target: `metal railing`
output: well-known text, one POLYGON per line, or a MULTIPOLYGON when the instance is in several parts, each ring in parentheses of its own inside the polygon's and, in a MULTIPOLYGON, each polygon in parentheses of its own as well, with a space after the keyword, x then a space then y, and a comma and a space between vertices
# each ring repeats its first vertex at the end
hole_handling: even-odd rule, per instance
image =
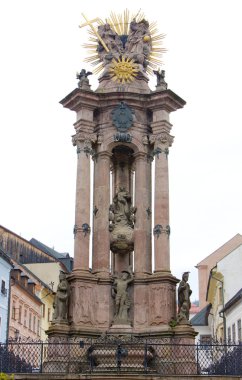
POLYGON ((186 345, 175 342, 169 343, 160 342, 156 339, 122 341, 117 339, 113 341, 102 341, 87 339, 81 341, 65 343, 25 342, 11 342, 4 344, 0 344, 0 372, 11 373, 118 373, 129 373, 173 375, 242 375, 242 344, 224 344, 218 343, 190 345, 186 345))

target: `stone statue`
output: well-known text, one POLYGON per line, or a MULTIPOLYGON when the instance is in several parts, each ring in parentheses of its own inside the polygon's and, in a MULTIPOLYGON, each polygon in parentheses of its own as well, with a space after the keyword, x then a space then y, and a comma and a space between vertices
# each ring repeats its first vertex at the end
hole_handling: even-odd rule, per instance
POLYGON ((54 309, 53 318, 53 322, 58 321, 63 321, 67 322, 68 305, 69 291, 69 285, 66 279, 66 275, 65 273, 61 271, 59 277, 59 282, 53 305, 54 309))
POLYGON ((88 89, 90 88, 88 76, 93 74, 92 73, 88 71, 88 72, 84 69, 83 69, 79 72, 81 73, 77 73, 76 78, 79 79, 78 86, 80 88, 88 87, 88 89))
POLYGON ((179 323, 188 323, 189 319, 189 311, 191 306, 190 297, 191 293, 192 295, 192 290, 190 289, 190 285, 188 284, 189 272, 184 272, 182 276, 182 281, 180 281, 178 289, 178 315, 177 319, 179 323))
POLYGON ((150 53, 151 49, 151 36, 149 30, 149 23, 144 19, 138 22, 134 18, 130 25, 130 30, 127 39, 121 40, 120 36, 116 32, 112 30, 111 26, 107 23, 103 25, 99 25, 97 32, 101 39, 105 43, 107 50, 103 44, 100 40, 98 42, 97 51, 99 59, 103 62, 105 69, 103 76, 108 75, 108 70, 111 64, 113 58, 117 61, 122 55, 132 60, 139 65, 142 71, 147 67, 150 53))
POLYGON ((132 268, 131 270, 130 266, 127 271, 122 271, 121 277, 116 277, 114 281, 112 290, 112 294, 115 299, 115 309, 114 322, 117 324, 127 324, 130 322, 128 316, 128 311, 131 305, 131 302, 127 291, 128 287, 128 286, 133 280, 132 268))
POLYGON ((113 58, 119 58, 121 54, 122 56, 123 50, 123 45, 121 40, 118 34, 112 30, 110 25, 107 22, 106 24, 98 26, 98 34, 101 38, 110 52, 106 51, 104 47, 100 41, 99 40, 97 50, 100 60, 104 62, 102 63, 105 65, 109 64, 113 58))
POLYGON ((144 19, 137 23, 135 19, 130 23, 130 30, 127 41, 125 47, 125 55, 130 58, 134 60, 135 63, 141 64, 145 69, 148 63, 148 59, 151 49, 151 36, 149 30, 149 23, 144 19))
POLYGON ((110 244, 111 250, 115 253, 127 253, 133 251, 133 233, 135 218, 136 207, 133 207, 131 203, 131 196, 124 188, 120 188, 113 198, 113 204, 110 205, 110 210, 109 219, 111 223, 109 227, 110 233, 111 231, 110 244))
POLYGON ((165 70, 161 70, 159 69, 157 70, 153 70, 153 73, 156 75, 157 79, 157 86, 156 84, 157 89, 163 89, 163 90, 167 89, 167 83, 165 81, 165 70))

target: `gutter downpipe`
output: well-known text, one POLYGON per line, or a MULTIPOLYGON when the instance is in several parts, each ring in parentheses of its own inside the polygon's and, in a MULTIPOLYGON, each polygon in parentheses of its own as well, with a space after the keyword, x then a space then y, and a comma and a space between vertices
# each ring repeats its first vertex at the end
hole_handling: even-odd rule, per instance
POLYGON ((225 314, 223 310, 225 305, 224 304, 224 285, 223 281, 213 276, 213 274, 211 271, 211 277, 217 281, 221 283, 222 287, 222 301, 223 309, 221 312, 220 310, 219 315, 222 319, 223 318, 224 337, 224 343, 225 345, 227 340, 226 327, 226 318, 224 314, 225 314))

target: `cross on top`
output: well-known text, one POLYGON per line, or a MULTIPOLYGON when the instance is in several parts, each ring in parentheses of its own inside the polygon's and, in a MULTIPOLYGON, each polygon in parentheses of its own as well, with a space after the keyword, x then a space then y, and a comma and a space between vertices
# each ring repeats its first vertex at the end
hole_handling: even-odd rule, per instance
POLYGON ((101 37, 96 30, 93 25, 94 22, 97 22, 101 20, 98 18, 96 18, 92 20, 88 20, 84 14, 82 13, 83 18, 86 20, 86 23, 84 23, 78 26, 81 28, 85 26, 89 26, 97 37, 106 51, 109 52, 109 50, 107 46, 101 37))

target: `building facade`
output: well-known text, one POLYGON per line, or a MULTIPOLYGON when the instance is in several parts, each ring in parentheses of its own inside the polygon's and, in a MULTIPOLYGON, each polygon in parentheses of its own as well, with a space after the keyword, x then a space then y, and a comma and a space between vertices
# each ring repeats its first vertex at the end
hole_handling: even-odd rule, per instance
POLYGON ((36 340, 40 338, 40 324, 42 307, 42 303, 40 299, 36 294, 37 283, 32 280, 21 268, 22 267, 16 265, 11 272, 11 294, 10 309, 9 332, 9 339, 13 340, 26 339, 36 340))
POLYGON ((54 293, 53 290, 23 265, 16 265, 16 263, 11 272, 11 292, 10 309, 9 332, 9 338, 13 340, 40 340, 44 341, 47 337, 44 331, 48 330, 51 320, 53 312, 54 293))
MULTIPOLYGON (((1 319, 2 326, 6 325, 9 318, 9 339, 41 339, 43 342, 47 337, 45 331, 49 329, 49 325, 52 319, 53 311, 54 293, 58 286, 60 270, 66 273, 72 270, 73 260, 68 253, 60 253, 33 238, 29 241, 0 225, 0 248, 6 253, 6 257, 14 263, 14 267, 11 273, 11 285, 12 293, 9 306, 5 296, 3 294, 4 303, 6 311, 4 315, 1 319), (10 318, 7 317, 7 309, 9 309, 10 318)), ((3 284, 3 292, 7 282, 8 272, 5 270, 6 262, 3 269, 0 273, 4 273, 3 284)), ((3 326, 0 330, 4 330, 3 326)))
POLYGON ((241 277, 242 269, 242 242, 240 245, 227 255, 217 262, 217 265, 211 270, 207 290, 207 301, 212 304, 211 314, 212 316, 211 329, 213 337, 219 340, 226 340, 236 342, 241 341, 241 331, 242 309, 242 281, 241 277))
POLYGON ((233 251, 242 244, 242 235, 237 234, 224 244, 197 264, 196 268, 198 269, 199 292, 199 305, 202 310, 207 304, 206 296, 208 283, 211 269, 215 267, 217 263, 233 251))

